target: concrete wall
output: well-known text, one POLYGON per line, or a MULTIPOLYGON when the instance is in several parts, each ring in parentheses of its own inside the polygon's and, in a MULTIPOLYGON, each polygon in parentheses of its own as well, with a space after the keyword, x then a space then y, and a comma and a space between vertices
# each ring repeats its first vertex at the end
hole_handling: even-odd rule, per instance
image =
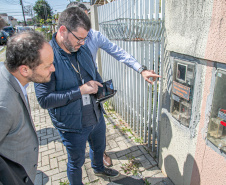
POLYGON ((188 184, 197 185, 201 184, 206 185, 222 185, 226 184, 226 165, 225 154, 221 152, 207 141, 206 136, 208 125, 208 119, 211 108, 215 78, 215 73, 220 65, 226 70, 226 65, 219 63, 226 63, 226 21, 225 17, 226 13, 226 0, 166 0, 166 18, 165 22, 166 32, 166 50, 163 81, 163 88, 162 117, 160 125, 160 148, 159 165, 163 172, 168 175, 171 180, 177 185, 186 185, 188 184), (194 96, 190 126, 191 127, 187 128, 174 119, 170 113, 170 106, 173 72, 173 62, 175 58, 195 63, 196 69, 194 96))
POLYGON ((165 60, 164 76, 162 108, 162 115, 160 126, 160 150, 159 165, 162 170, 175 184, 182 185, 182 184, 186 185, 190 184, 192 174, 193 166, 197 165, 194 159, 195 154, 196 150, 197 140, 198 126, 200 122, 201 108, 201 101, 200 97, 202 96, 204 86, 203 82, 205 77, 205 61, 197 59, 196 58, 172 52, 167 52, 166 62, 165 60), (196 70, 194 92, 197 96, 193 96, 192 114, 191 118, 190 127, 188 128, 180 124, 170 113, 171 98, 171 94, 173 78, 173 64, 175 58, 178 59, 190 62, 195 64, 196 70))
POLYGON ((226 2, 223 0, 207 0, 209 1, 201 0, 166 0, 166 18, 165 22, 167 42, 168 41, 167 50, 185 54, 190 55, 196 57, 219 62, 226 63, 226 37, 225 33, 226 27, 226 21, 225 17, 226 11, 226 2))

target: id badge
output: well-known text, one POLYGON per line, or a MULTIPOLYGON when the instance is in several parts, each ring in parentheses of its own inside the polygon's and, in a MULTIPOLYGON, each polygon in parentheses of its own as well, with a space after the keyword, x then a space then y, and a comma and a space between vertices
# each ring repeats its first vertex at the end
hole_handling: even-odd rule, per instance
POLYGON ((82 96, 83 106, 89 105, 90 103, 90 95, 89 94, 85 94, 83 95, 82 96))

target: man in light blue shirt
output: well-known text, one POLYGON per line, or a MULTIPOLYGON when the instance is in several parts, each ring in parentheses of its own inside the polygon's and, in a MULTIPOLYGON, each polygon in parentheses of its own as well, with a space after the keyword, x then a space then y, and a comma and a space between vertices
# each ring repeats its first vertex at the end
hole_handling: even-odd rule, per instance
POLYGON ((96 57, 98 49, 101 48, 117 60, 125 64, 129 67, 133 68, 134 70, 138 72, 138 69, 142 67, 140 63, 138 63, 136 59, 114 43, 113 43, 107 38, 98 31, 91 29, 88 34, 87 38, 86 43, 92 54, 94 62, 95 60, 96 62, 96 57))
MULTIPOLYGON (((101 48, 113 57, 120 62, 122 62, 128 66, 129 67, 133 68, 136 72, 140 73, 147 82, 153 84, 154 81, 160 76, 156 74, 153 70, 147 70, 147 66, 142 66, 134 57, 129 54, 124 50, 115 44, 113 43, 100 32, 92 29, 90 29, 86 39, 86 44, 90 50, 93 57, 93 60, 96 61, 96 57, 98 49, 101 48), (152 81, 148 78, 151 78, 152 76, 152 81)), ((86 6, 84 4, 76 2, 72 2, 67 5, 67 8, 74 6, 76 6, 82 9, 88 16, 88 10, 86 6)))

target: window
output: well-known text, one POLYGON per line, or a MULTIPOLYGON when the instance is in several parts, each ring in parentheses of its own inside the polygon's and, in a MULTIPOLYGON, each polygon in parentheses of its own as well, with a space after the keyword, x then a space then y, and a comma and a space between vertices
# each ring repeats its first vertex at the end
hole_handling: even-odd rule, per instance
POLYGON ((220 149, 226 152, 226 92, 225 94, 226 88, 226 72, 221 70, 218 70, 216 78, 216 81, 214 90, 212 106, 209 124, 208 126, 208 130, 207 139, 220 149))
POLYGON ((176 119, 183 125, 187 127, 189 127, 191 115, 192 102, 193 98, 194 76, 195 78, 195 64, 193 64, 193 63, 175 59, 174 62, 174 67, 173 84, 172 88, 171 105, 171 112, 172 116, 176 119))

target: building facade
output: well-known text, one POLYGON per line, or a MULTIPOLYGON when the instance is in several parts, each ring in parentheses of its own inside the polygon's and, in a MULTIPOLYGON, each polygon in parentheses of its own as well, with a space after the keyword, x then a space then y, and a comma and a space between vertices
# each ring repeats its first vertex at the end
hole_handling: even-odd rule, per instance
POLYGON ((17 24, 17 19, 13 18, 15 17, 10 16, 9 17, 7 13, 1 13, 0 15, 4 20, 8 26, 10 26, 15 27, 17 24))
POLYGON ((187 184, 197 185, 201 184, 206 185, 222 185, 226 184, 226 83, 226 22, 225 18, 226 8, 226 4, 224 0, 212 0, 208 1, 194 0, 168 0, 166 3, 166 18, 165 23, 166 33, 166 50, 163 81, 163 92, 162 113, 160 127, 159 165, 163 172, 177 185, 187 184))

